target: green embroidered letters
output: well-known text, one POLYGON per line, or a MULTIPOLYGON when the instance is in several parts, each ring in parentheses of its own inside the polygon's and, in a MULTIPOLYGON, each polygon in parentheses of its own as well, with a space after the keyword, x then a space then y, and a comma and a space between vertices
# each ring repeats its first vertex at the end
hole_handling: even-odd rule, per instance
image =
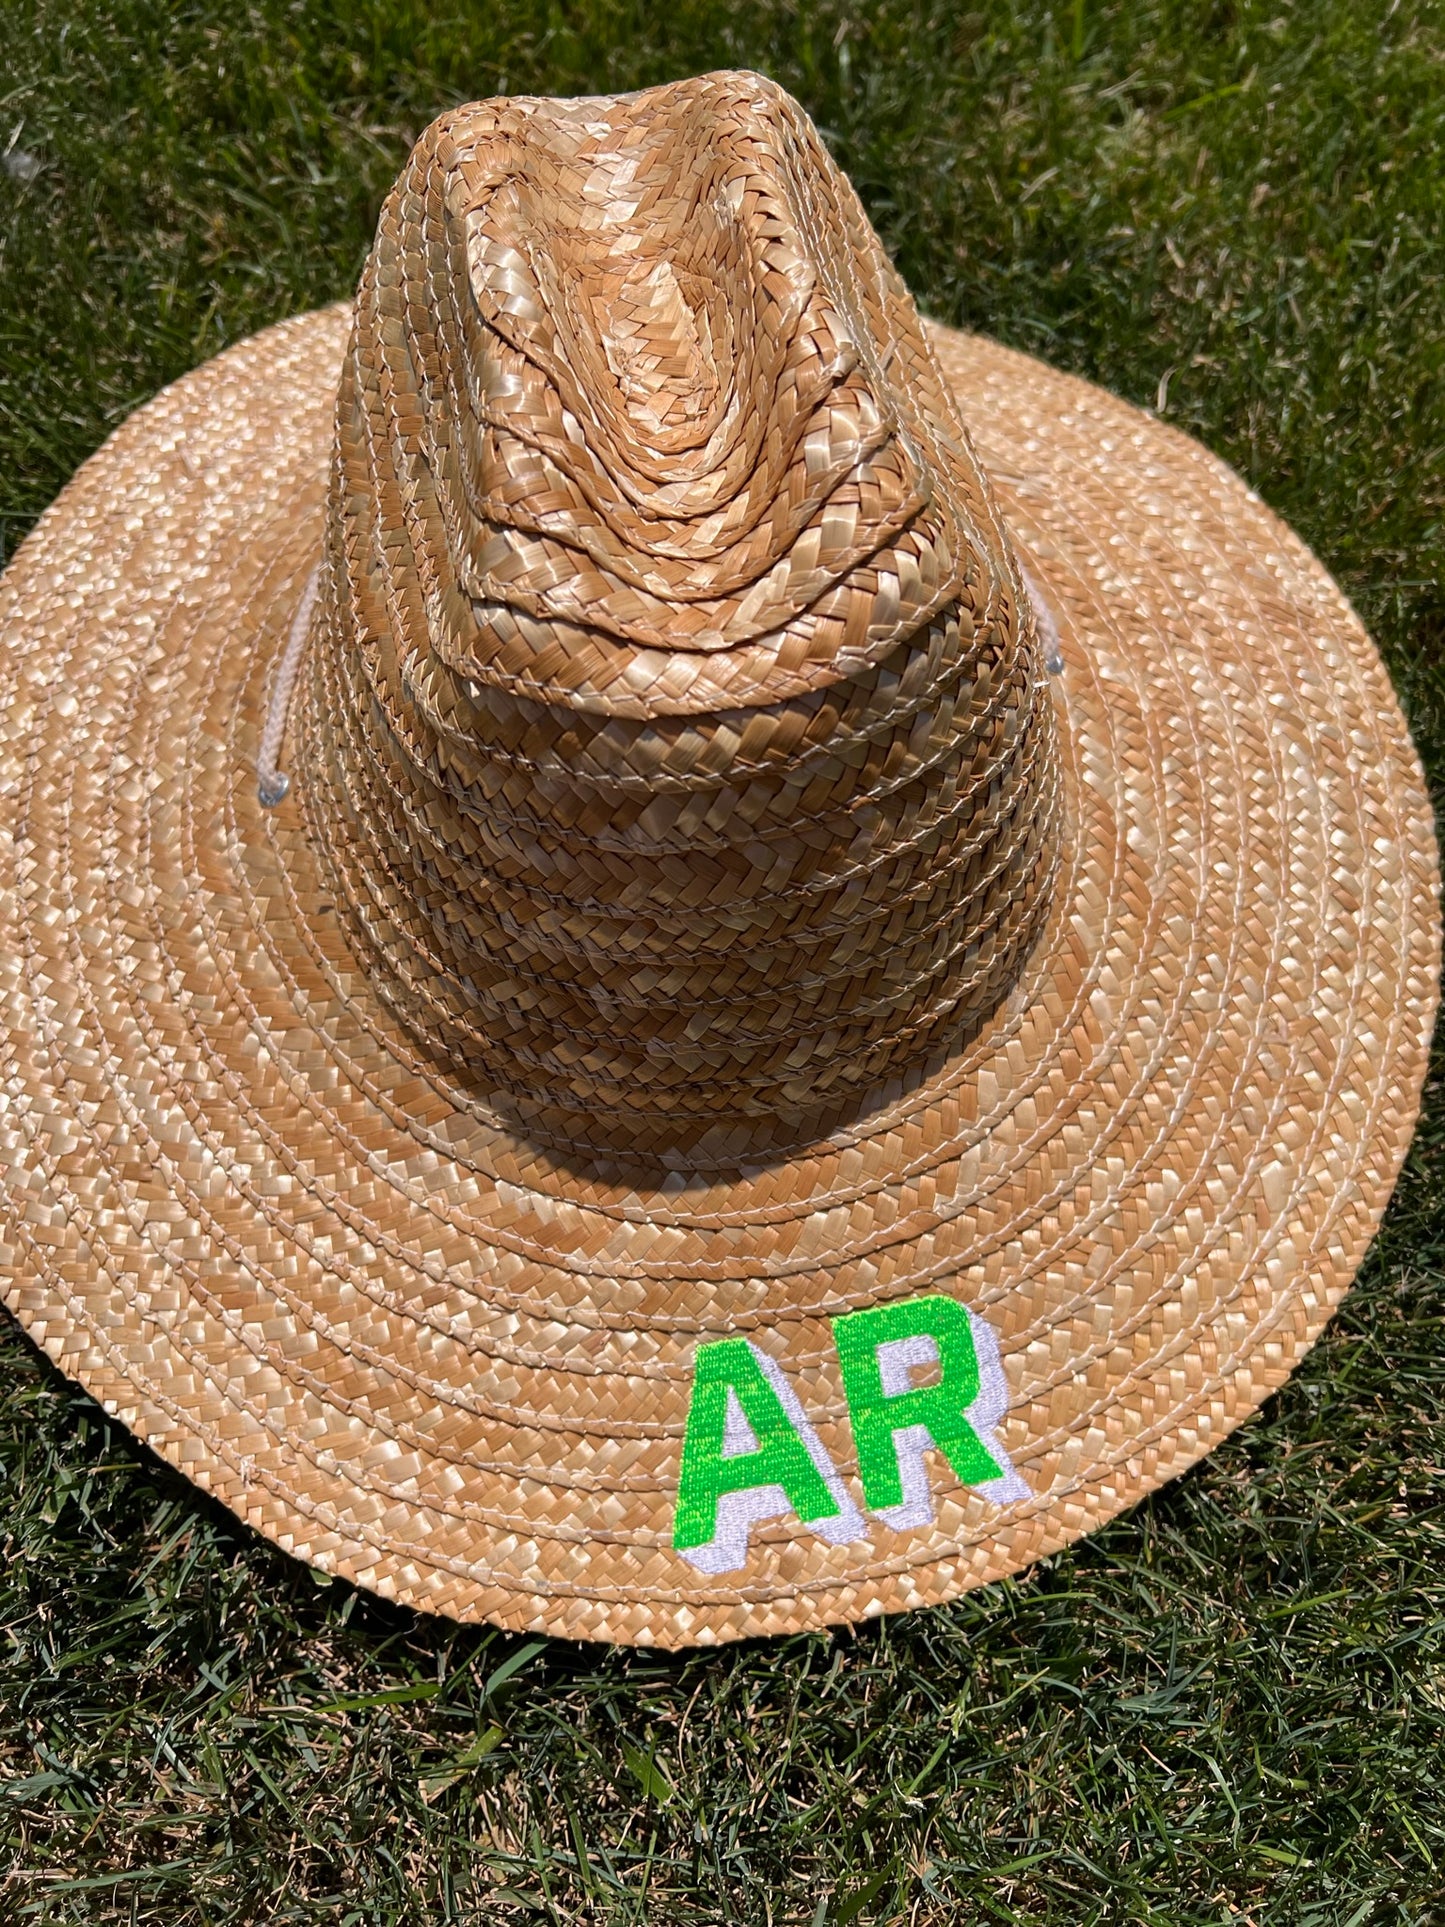
MULTIPOLYGON (((832 1325, 866 1508, 897 1530, 927 1526, 935 1516, 926 1454, 942 1453, 957 1480, 1002 1506, 1030 1495, 993 1433, 1009 1403, 995 1335, 988 1324, 950 1296, 931 1295, 841 1316, 832 1325), (935 1367, 934 1383, 915 1384, 914 1374, 935 1367)), ((752 1526, 789 1511, 831 1544, 866 1538, 864 1521, 782 1368, 766 1353, 741 1336, 699 1345, 682 1453, 673 1540, 675 1549, 699 1570, 712 1575, 737 1570, 746 1563, 752 1526)))

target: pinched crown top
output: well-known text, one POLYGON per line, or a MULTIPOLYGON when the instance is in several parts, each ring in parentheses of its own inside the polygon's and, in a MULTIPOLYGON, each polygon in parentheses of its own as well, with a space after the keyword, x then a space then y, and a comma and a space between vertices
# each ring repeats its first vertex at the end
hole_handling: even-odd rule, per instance
POLYGON ((909 298, 802 109, 758 75, 719 74, 623 98, 495 101, 443 116, 420 141, 382 213, 341 384, 323 582, 299 721, 303 803, 352 935, 381 992, 416 1034, 513 1108, 542 1140, 697 1159, 762 1152, 850 1106, 953 1038, 998 1000, 1035 932, 1053 856, 1056 789, 1048 694, 995 508, 909 298))

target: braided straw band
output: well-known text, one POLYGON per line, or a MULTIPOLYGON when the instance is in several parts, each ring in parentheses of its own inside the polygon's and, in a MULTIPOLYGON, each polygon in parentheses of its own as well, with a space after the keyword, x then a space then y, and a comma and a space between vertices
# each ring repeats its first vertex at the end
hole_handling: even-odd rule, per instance
POLYGON ((968 1036, 1014 981, 1047 907, 1058 842, 1058 766, 1040 650, 992 499, 910 301, 843 178, 797 105, 757 75, 719 75, 626 100, 492 102, 443 117, 420 142, 382 213, 340 385, 321 603, 297 724, 303 807, 355 945, 382 996, 440 1060, 468 1073, 537 1140, 704 1166, 796 1143, 968 1036))

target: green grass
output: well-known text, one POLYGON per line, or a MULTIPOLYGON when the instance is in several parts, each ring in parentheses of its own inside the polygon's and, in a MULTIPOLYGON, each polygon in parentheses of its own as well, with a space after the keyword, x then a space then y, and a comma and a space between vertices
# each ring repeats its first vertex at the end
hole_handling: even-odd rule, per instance
MULTIPOLYGON (((944 1609, 845 1634, 673 1659, 534 1642, 419 1618, 315 1577, 256 1540, 129 1441, 7 1325, 0 1333, 0 1919, 7 1923, 447 1922, 1130 1923, 1364 1927, 1445 1919, 1445 1095, 1437 1081, 1394 1207, 1348 1307, 1288 1389, 1201 1468, 1066 1556, 944 1609)), ((1436 6, 1375 0, 828 6, 758 0, 476 6, 467 0, 255 0, 203 7, 155 0, 5 0, 0 35, 0 524, 11 547, 81 459, 154 388, 255 327, 350 288, 380 199, 415 134, 445 104, 494 92, 620 89, 728 63, 767 69, 813 111, 925 306, 1094 377, 1203 437, 1291 519, 1340 577, 1380 637, 1436 783, 1445 772, 1445 24, 1436 6)))

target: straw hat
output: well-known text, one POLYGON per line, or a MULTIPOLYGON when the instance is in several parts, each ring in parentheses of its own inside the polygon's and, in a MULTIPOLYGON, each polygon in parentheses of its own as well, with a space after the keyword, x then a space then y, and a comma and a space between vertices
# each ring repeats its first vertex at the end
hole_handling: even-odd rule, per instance
POLYGON ((3 579, 0 1181, 5 1299, 52 1358, 172 1463, 299 1557, 418 1607, 548 1632, 673 1645, 803 1629, 945 1599, 1064 1546, 1194 1462, 1283 1382, 1345 1292, 1384 1208, 1414 1121, 1437 992, 1436 852, 1421 774, 1379 657, 1326 572, 1238 479, 1198 445, 1096 389, 996 345, 924 324, 805 115, 758 76, 726 73, 619 99, 496 101, 447 114, 422 138, 385 207, 356 303, 279 325, 188 375, 125 423, 45 515, 3 579))

